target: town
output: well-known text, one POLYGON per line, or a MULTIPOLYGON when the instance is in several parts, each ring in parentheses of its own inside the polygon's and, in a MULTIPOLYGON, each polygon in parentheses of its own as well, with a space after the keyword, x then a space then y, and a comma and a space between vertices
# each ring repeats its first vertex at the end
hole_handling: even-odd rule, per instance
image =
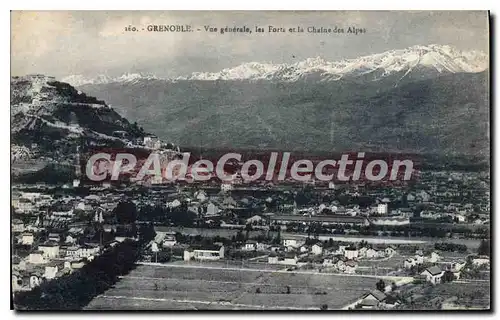
MULTIPOLYGON (((166 293, 159 283, 165 282, 170 294, 206 289, 206 295, 198 299, 186 299, 192 306, 213 299, 213 289, 205 288, 213 278, 220 279, 222 285, 241 272, 249 274, 248 286, 224 289, 225 295, 214 302, 217 307, 222 303, 235 308, 270 308, 254 296, 298 294, 314 290, 314 300, 299 304, 300 308, 325 309, 489 309, 490 250, 489 187, 486 173, 459 171, 421 171, 417 181, 398 185, 372 185, 368 183, 286 183, 275 185, 268 181, 259 181, 249 184, 237 179, 230 182, 154 183, 147 185, 104 182, 87 186, 77 179, 71 184, 53 185, 42 183, 13 185, 11 206, 13 242, 12 259, 12 287, 15 293, 27 294, 80 271, 126 243, 141 243, 134 269, 129 275, 121 274, 118 284, 166 293), (295 282, 304 277, 314 277, 334 286, 339 281, 352 290, 341 294, 316 286, 305 289, 295 282), (217 273, 207 278, 202 274, 195 280, 201 283, 194 287, 175 277, 177 271, 217 273), (151 278, 148 284, 135 282, 151 273, 163 275, 151 278), (229 299, 234 290, 254 298, 229 299), (267 274, 267 282, 255 281, 267 274), (288 279, 280 285, 281 276, 288 279)), ((89 303, 88 308, 106 307, 114 296, 112 288, 89 303)), ((292 309, 297 302, 293 299, 280 298, 276 308, 292 309)), ((160 142, 149 137, 143 142, 153 149, 160 148, 160 142)), ((175 309, 179 301, 174 296, 168 305, 175 309)))

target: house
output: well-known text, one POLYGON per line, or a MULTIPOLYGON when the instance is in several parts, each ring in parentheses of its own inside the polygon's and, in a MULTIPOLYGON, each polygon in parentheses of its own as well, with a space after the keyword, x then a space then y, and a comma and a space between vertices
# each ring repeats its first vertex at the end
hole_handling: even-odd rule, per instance
POLYGON ((39 245, 38 249, 43 252, 43 256, 46 258, 50 258, 49 259, 58 257, 60 248, 58 244, 53 242, 47 242, 47 243, 39 245))
POLYGON ((423 264, 424 262, 424 256, 420 254, 415 254, 414 258, 417 264, 423 264))
POLYGON ((337 254, 339 254, 343 255, 345 251, 345 249, 349 246, 345 245, 339 245, 338 249, 336 251, 337 254))
POLYGON ((24 245, 32 245, 34 240, 34 235, 31 233, 23 233, 21 236, 21 243, 24 245))
POLYGON ((224 182, 222 183, 221 184, 221 191, 226 192, 233 190, 233 184, 230 182, 224 182))
POLYGON ((75 244, 77 239, 71 235, 67 235, 66 240, 65 238, 65 243, 68 244, 75 244))
POLYGON ((438 253, 436 252, 432 252, 428 258, 427 259, 428 262, 435 263, 438 261, 439 261, 440 257, 438 253))
POLYGON ((44 278, 48 279, 52 279, 56 277, 56 275, 59 270, 57 265, 53 263, 50 264, 45 266, 44 278))
POLYGON ((335 265, 336 261, 336 259, 334 257, 330 256, 326 257, 325 257, 322 264, 325 267, 330 267, 335 265))
POLYGON ((353 247, 349 247, 344 250, 344 255, 346 259, 351 260, 357 260, 358 256, 359 256, 359 252, 357 248, 353 247))
POLYGON ((71 263, 70 268, 73 269, 79 269, 83 267, 86 263, 84 259, 77 259, 79 260, 71 261, 71 263))
POLYGON ((359 249, 358 250, 358 258, 362 258, 366 257, 366 253, 368 249, 369 248, 363 247, 359 249))
POLYGON ((25 228, 24 225, 24 223, 19 219, 13 219, 12 222, 12 232, 23 232, 25 228))
POLYGON ((176 239, 174 235, 165 235, 164 239, 163 237, 162 245, 164 248, 168 248, 172 247, 177 244, 177 243, 176 239))
POLYGON ((288 247, 296 248, 300 247, 300 245, 304 242, 293 239, 283 239, 282 244, 283 242, 283 246, 288 247))
POLYGON ((279 258, 277 254, 275 253, 271 253, 268 257, 268 263, 271 264, 278 264, 279 262, 279 258))
POLYGON ((472 264, 475 266, 488 265, 490 262, 490 260, 488 256, 480 256, 472 259, 472 264))
POLYGON ((207 206, 206 214, 207 216, 211 216, 218 215, 221 210, 213 203, 210 202, 207 206))
POLYGON ((393 256, 395 253, 396 252, 394 248, 390 246, 386 248, 385 249, 385 255, 389 257, 393 256))
POLYGON ((207 200, 208 198, 208 197, 205 191, 204 190, 200 190, 200 191, 195 192, 194 196, 198 201, 203 202, 207 200))
POLYGON ((189 261, 193 259, 196 260, 218 260, 224 258, 224 246, 220 245, 215 245, 210 246, 192 246, 186 250, 184 250, 184 261, 189 261))
POLYGON ((454 263, 450 264, 447 269, 451 272, 452 272, 456 280, 460 279, 461 274, 461 270, 462 270, 466 263, 467 262, 461 261, 454 263))
POLYGON ((366 254, 366 258, 377 258, 381 256, 381 252, 376 249, 372 248, 371 248, 367 250, 365 256, 366 254))
POLYGON ((81 254, 80 253, 80 248, 75 246, 71 246, 73 247, 68 247, 66 250, 66 257, 69 258, 79 258, 81 254))
POLYGON ((14 273, 13 271, 12 276, 12 289, 14 292, 17 291, 21 290, 22 286, 22 278, 18 273, 14 273))
POLYGON ((299 252, 301 253, 305 253, 309 252, 310 248, 308 245, 304 244, 299 247, 299 252))
POLYGON ((263 251, 267 250, 267 249, 269 246, 267 244, 259 242, 257 242, 256 246, 256 250, 259 251, 263 251))
POLYGON ((311 250, 313 254, 317 255, 321 255, 323 252, 323 244, 320 242, 318 242, 313 245, 312 244, 311 250))
POLYGON ((405 269, 410 269, 415 266, 419 264, 417 262, 414 258, 410 257, 411 258, 407 258, 404 262, 404 265, 403 265, 405 269))
POLYGON ((168 208, 175 208, 180 206, 181 204, 181 202, 177 199, 174 200, 170 202, 167 202, 166 205, 168 208))
POLYGON ((298 258, 295 253, 287 253, 284 258, 282 262, 280 263, 287 265, 296 265, 298 260, 298 258))
POLYGON ((92 243, 85 243, 84 245, 80 247, 80 258, 88 258, 92 259, 94 257, 99 254, 100 250, 100 246, 98 244, 92 243))
POLYGON ((37 250, 30 253, 28 257, 28 262, 32 264, 42 264, 46 262, 44 258, 44 252, 42 251, 37 250))
POLYGON ((376 308, 386 300, 387 296, 385 293, 379 290, 375 290, 371 292, 366 294, 361 298, 362 300, 360 304, 361 309, 374 309, 376 308))
POLYGON ((392 309, 401 304, 401 302, 398 298, 391 296, 387 296, 385 300, 382 302, 380 306, 384 309, 392 309))
POLYGON ((426 281, 432 283, 432 284, 436 284, 441 282, 441 277, 443 276, 444 272, 439 267, 435 266, 428 268, 420 274, 426 277, 426 281))
POLYGON ((388 213, 388 204, 386 203, 382 203, 377 205, 377 214, 384 215, 388 213))
POLYGON ((143 140, 143 144, 148 148, 157 149, 161 146, 161 142, 156 135, 146 135, 143 140))
POLYGON ((243 250, 248 251, 255 251, 257 248, 257 242, 253 240, 247 240, 243 248, 243 250))
POLYGON ((457 261, 459 262, 452 263, 451 269, 454 270, 460 271, 466 264, 466 262, 464 261, 457 261))
POLYGON ((346 260, 344 264, 344 272, 347 273, 355 273, 355 271, 357 267, 357 263, 355 261, 351 260, 346 260))
POLYGON ((59 243, 60 241, 60 235, 57 233, 49 233, 48 240, 49 241, 55 242, 59 243))
POLYGON ((256 224, 262 222, 263 222, 263 218, 259 215, 255 215, 247 219, 246 220, 246 224, 256 224))

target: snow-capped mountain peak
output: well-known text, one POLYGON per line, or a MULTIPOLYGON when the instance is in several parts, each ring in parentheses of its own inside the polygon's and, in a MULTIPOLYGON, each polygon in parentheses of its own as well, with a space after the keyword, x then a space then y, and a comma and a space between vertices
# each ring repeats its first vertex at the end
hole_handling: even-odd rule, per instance
POLYGON ((145 75, 138 73, 126 73, 120 76, 113 77, 106 75, 99 75, 95 77, 86 77, 82 75, 72 75, 62 78, 61 81, 68 83, 76 87, 88 84, 103 84, 117 82, 130 82, 137 81, 143 79, 159 79, 155 76, 151 75, 145 75))
MULTIPOLYGON (((418 45, 403 49, 391 50, 384 52, 351 59, 345 59, 337 61, 327 61, 322 57, 308 58, 300 62, 275 64, 271 63, 250 62, 216 72, 194 72, 190 75, 166 80, 171 81, 195 80, 199 81, 232 80, 268 80, 288 82, 306 78, 310 76, 319 76, 321 80, 333 81, 348 77, 357 77, 373 74, 372 80, 378 80, 389 75, 400 72, 406 76, 417 68, 422 68, 431 72, 444 73, 442 72, 457 73, 461 72, 474 73, 486 70, 489 64, 488 55, 479 51, 464 51, 448 45, 430 44, 432 45, 418 45)), ((140 81, 142 79, 161 79, 154 76, 146 76, 135 73, 113 78, 105 76, 101 76, 91 79, 80 76, 70 76, 62 79, 63 82, 67 82, 75 86, 80 86, 86 84, 98 84, 102 83, 140 81)))

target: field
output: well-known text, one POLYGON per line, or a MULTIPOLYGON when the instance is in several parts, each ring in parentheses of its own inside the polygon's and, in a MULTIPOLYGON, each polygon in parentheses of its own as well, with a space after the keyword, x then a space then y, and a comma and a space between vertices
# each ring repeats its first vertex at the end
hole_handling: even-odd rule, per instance
POLYGON ((339 309, 356 300, 364 294, 374 289, 378 279, 354 276, 341 276, 284 272, 268 269, 237 268, 233 267, 225 269, 218 264, 206 264, 202 265, 165 265, 161 266, 141 265, 124 277, 111 290, 91 301, 86 309, 95 310, 179 310, 212 309, 318 309, 325 304, 331 309, 339 309))

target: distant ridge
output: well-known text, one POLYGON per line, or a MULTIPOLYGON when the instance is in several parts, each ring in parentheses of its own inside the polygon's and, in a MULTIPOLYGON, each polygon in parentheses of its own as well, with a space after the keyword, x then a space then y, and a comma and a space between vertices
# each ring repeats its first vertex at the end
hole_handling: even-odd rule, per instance
POLYGON ((192 80, 201 81, 230 81, 257 80, 285 82, 292 82, 313 77, 320 81, 337 81, 341 79, 362 77, 368 80, 379 80, 396 73, 401 73, 403 77, 411 73, 419 73, 424 77, 429 73, 475 73, 483 71, 488 68, 489 61, 487 54, 475 50, 464 51, 448 45, 430 44, 432 45, 418 45, 403 49, 393 50, 352 59, 346 59, 330 62, 320 57, 310 58, 293 64, 278 64, 254 62, 250 62, 216 72, 195 72, 190 75, 169 79, 151 75, 145 75, 137 73, 125 74, 118 77, 111 77, 104 75, 100 75, 94 78, 88 78, 81 75, 71 75, 60 80, 76 86, 122 82, 132 82, 142 80, 162 80, 171 82, 192 80))

